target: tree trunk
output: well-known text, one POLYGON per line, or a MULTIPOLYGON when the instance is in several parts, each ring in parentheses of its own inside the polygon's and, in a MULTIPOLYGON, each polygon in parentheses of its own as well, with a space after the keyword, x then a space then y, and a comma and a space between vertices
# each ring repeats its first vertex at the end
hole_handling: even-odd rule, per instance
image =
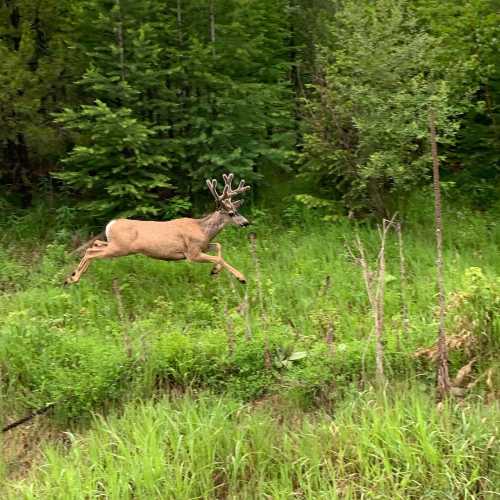
POLYGON ((177 21, 178 35, 179 47, 183 46, 182 45, 182 13, 181 0, 177 0, 177 21))
POLYGON ((125 62, 124 51, 123 28, 123 21, 121 5, 121 0, 115 0, 117 11, 118 19, 116 28, 117 46, 118 44, 120 63, 121 78, 122 84, 125 80, 125 62))
MULTIPOLYGON (((406 301, 406 290, 407 286, 406 269, 404 251, 402 230, 400 221, 396 223, 396 229, 398 240, 400 263, 400 302, 403 338, 408 335, 409 326, 408 307, 406 301)), ((398 333, 397 343, 399 351, 401 349, 400 336, 398 333)))
POLYGON ((215 6, 214 4, 215 0, 210 0, 210 40, 212 47, 212 54, 214 58, 215 56, 215 6))
MULTIPOLYGON (((302 109, 301 100, 304 96, 303 87, 301 80, 300 66, 301 62, 298 52, 296 37, 296 31, 295 24, 297 18, 290 14, 289 33, 289 55, 290 67, 289 78, 294 94, 294 123, 295 145, 295 149, 297 152, 301 152, 303 148, 303 142, 301 126, 302 114, 303 114, 302 109)), ((293 4, 291 6, 295 7, 293 4)))
POLYGON ((434 199, 435 203, 435 215, 436 253, 436 270, 438 294, 439 314, 438 347, 437 388, 440 399, 444 399, 449 394, 450 388, 450 383, 448 371, 448 357, 446 341, 445 322, 445 299, 444 276, 442 241, 441 195, 440 186, 440 177, 435 122, 435 114, 433 110, 429 110, 429 126, 433 168, 434 199))
POLYGON ((375 296, 375 324, 376 346, 376 376, 378 385, 382 386, 385 381, 384 366, 384 348, 383 344, 384 322, 385 279, 385 242, 387 231, 390 225, 390 221, 389 224, 384 218, 383 223, 382 231, 380 232, 381 244, 378 261, 378 267, 377 288, 375 296))

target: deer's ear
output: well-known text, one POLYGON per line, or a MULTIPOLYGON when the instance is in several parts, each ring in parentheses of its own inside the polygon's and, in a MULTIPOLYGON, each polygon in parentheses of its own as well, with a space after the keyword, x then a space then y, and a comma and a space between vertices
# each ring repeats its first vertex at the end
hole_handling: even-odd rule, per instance
POLYGON ((239 209, 243 203, 244 200, 238 200, 234 202, 233 201, 233 206, 235 209, 239 209))

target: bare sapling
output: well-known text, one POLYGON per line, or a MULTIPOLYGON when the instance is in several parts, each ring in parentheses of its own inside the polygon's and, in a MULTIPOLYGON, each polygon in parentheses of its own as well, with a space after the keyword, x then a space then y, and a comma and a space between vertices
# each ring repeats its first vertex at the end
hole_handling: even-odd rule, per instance
MULTIPOLYGON (((323 327, 324 332, 325 336, 325 341, 328 348, 329 353, 333 355, 334 353, 334 342, 335 332, 334 315, 334 311, 332 311, 327 308, 327 313, 324 318, 323 327)), ((322 286, 321 287, 319 295, 320 301, 326 302, 327 301, 332 282, 331 281, 331 277, 327 275, 322 286)))
MULTIPOLYGON (((404 251, 403 238, 401 222, 399 220, 395 225, 396 232, 398 237, 399 256, 400 268, 400 300, 401 316, 403 337, 407 337, 409 329, 409 323, 408 306, 406 300, 407 280, 406 271, 406 267, 404 251)), ((397 344, 398 352, 401 348, 400 335, 397 336, 397 344)))
POLYGON ((438 293, 439 318, 438 337, 437 389, 438 395, 441 400, 447 397, 450 391, 450 382, 448 370, 448 357, 445 326, 445 298, 444 275, 444 267, 442 243, 442 237, 443 229, 442 224, 440 179, 439 162, 437 144, 437 139, 434 110, 429 110, 429 128, 433 168, 433 177, 435 217, 436 255, 436 277, 438 293))
POLYGON ((216 202, 216 210, 202 219, 184 218, 164 222, 160 221, 147 221, 124 219, 113 220, 107 224, 105 231, 106 241, 96 239, 86 251, 83 258, 75 270, 66 280, 66 284, 77 283, 95 259, 106 259, 135 254, 140 254, 153 258, 166 261, 174 261, 187 260, 191 262, 209 263, 213 265, 212 274, 217 274, 225 269, 242 283, 247 283, 244 275, 225 261, 222 255, 222 248, 220 243, 210 243, 225 226, 232 224, 242 227, 249 225, 249 221, 237 212, 243 201, 233 199, 250 189, 242 180, 236 190, 232 186, 233 174, 224 175, 224 187, 222 193, 217 192, 217 180, 207 180, 207 185, 216 202), (217 255, 208 255, 207 251, 213 251, 217 255))
MULTIPOLYGON (((261 276, 260 260, 258 255, 256 234, 253 232, 249 234, 250 246, 255 272, 257 288, 257 292, 261 317, 266 323, 268 320, 265 308, 264 309, 263 290, 261 276)), ((264 356, 265 366, 268 370, 272 368, 272 358, 270 348, 269 338, 266 334, 264 356)))
MULTIPOLYGON (((245 287, 244 295, 240 302, 236 308, 236 312, 244 319, 245 327, 245 340, 249 341, 252 337, 252 330, 250 314, 250 302, 248 292, 248 288, 245 287)), ((230 285, 233 293, 235 296, 239 296, 239 294, 233 282, 234 281, 230 281, 230 285)))
POLYGON ((244 295, 243 299, 240 305, 240 309, 245 321, 245 339, 249 342, 252 338, 252 329, 250 313, 250 302, 249 297, 248 290, 249 289, 245 288, 244 295))
POLYGON ((118 310, 118 314, 124 330, 124 345, 126 354, 129 359, 132 358, 133 352, 132 346, 132 342, 129 333, 129 320, 125 312, 125 309, 123 303, 121 291, 118 279, 114 278, 112 283, 112 287, 117 303, 118 310))
POLYGON ((229 312, 227 304, 224 307, 224 312, 226 319, 227 344, 228 348, 228 353, 231 357, 234 352, 235 346, 234 325, 233 320, 229 312))
POLYGON ((264 320, 267 320, 266 312, 264 307, 263 292, 260 261, 258 254, 257 247, 256 235, 253 231, 249 234, 250 246, 251 252, 255 270, 255 277, 257 288, 257 292, 259 307, 261 311, 261 314, 264 320))
POLYGON ((386 381, 384 371, 384 349, 383 345, 384 329, 384 310, 385 288, 385 248, 387 235, 389 230, 394 223, 395 215, 389 220, 384 219, 381 228, 379 227, 380 248, 376 262, 376 270, 371 270, 369 265, 364 246, 358 234, 356 234, 355 242, 357 254, 348 248, 352 258, 361 268, 366 291, 373 317, 375 336, 375 347, 376 381, 379 386, 383 385, 386 381))

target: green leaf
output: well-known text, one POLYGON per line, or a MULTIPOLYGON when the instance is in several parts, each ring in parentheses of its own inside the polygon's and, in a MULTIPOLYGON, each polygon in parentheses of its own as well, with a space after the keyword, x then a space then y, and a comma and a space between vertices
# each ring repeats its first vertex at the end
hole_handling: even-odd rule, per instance
POLYGON ((296 361, 304 358, 308 356, 308 353, 303 351, 298 351, 300 352, 295 352, 291 354, 288 358, 289 361, 296 361))

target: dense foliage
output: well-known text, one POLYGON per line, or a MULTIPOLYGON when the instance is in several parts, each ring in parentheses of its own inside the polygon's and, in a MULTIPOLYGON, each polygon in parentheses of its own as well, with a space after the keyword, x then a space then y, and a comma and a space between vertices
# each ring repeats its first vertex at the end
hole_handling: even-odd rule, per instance
POLYGON ((66 252, 69 230, 54 223, 63 220, 61 209, 44 207, 10 214, 0 230, 0 422, 2 426, 48 403, 56 403, 49 414, 2 436, 0 454, 0 493, 3 498, 77 498, 99 494, 119 498, 225 498, 220 493, 247 498, 301 491, 304 498, 413 497, 469 494, 481 498, 498 489, 498 404, 495 400, 499 381, 500 283, 497 278, 499 225, 493 216, 476 214, 447 203, 443 221, 448 229, 445 249, 451 374, 455 396, 439 411, 434 402, 436 314, 433 288, 434 260, 430 208, 423 198, 411 200, 414 208, 404 229, 407 282, 403 298, 396 233, 387 240, 384 361, 388 384, 385 395, 371 390, 375 368, 372 318, 360 268, 345 249, 359 233, 371 262, 378 251, 378 234, 367 225, 344 220, 317 222, 317 208, 288 207, 278 224, 260 210, 250 214, 257 236, 254 256, 244 230, 225 231, 221 238, 226 259, 248 275, 246 289, 225 273, 214 279, 203 264, 161 262, 139 257, 96 263, 78 286, 62 289, 61 282, 76 260, 66 252), (401 299, 409 312, 406 331, 401 299), (87 427, 97 411, 98 416, 90 432, 87 427))
POLYGON ((96 0, 31 2, 15 0, 0 5, 0 177, 8 192, 26 206, 39 188, 70 191, 74 203, 98 219, 119 213, 168 218, 189 211, 204 186, 203 179, 230 170, 252 182, 269 184, 278 172, 288 171, 288 180, 305 173, 313 185, 321 186, 325 197, 340 200, 342 209, 384 211, 418 185, 426 183, 429 170, 427 122, 429 107, 436 108, 445 171, 457 190, 482 208, 492 204, 498 192, 499 101, 500 83, 498 58, 499 20, 493 0, 459 0, 408 2, 404 0, 357 1, 329 0, 302 1, 186 0, 96 0))
POLYGON ((498 468, 498 422, 500 329, 499 230, 500 17, 494 0, 0 0, 0 455, 0 497, 5 498, 312 498, 491 498, 500 491, 498 468), (225 272, 211 277, 207 266, 190 262, 166 263, 140 257, 95 262, 83 281, 69 289, 61 286, 90 232, 98 232, 110 217, 125 216, 162 220, 203 211, 208 197, 205 179, 230 171, 253 187, 247 214, 254 233, 227 230, 219 236, 227 261, 244 271, 249 283, 244 288, 225 272), (38 417, 17 420, 35 409, 38 417), (438 309, 432 283, 438 282, 438 309))
MULTIPOLYGON (((136 257, 96 263, 78 286, 67 289, 60 286, 75 260, 66 253, 68 232, 54 230, 56 210, 9 220, 1 249, 0 286, 0 366, 6 405, 11 390, 29 406, 37 407, 57 400, 57 412, 65 421, 78 418, 128 396, 152 394, 160 387, 202 387, 248 400, 275 393, 287 394, 307 406, 313 403, 333 404, 353 385, 365 386, 372 378, 375 360, 370 307, 364 288, 361 271, 345 249, 359 231, 370 259, 376 255, 379 235, 368 227, 354 227, 347 221, 313 223, 315 208, 295 218, 289 211, 284 225, 250 215, 258 235, 255 255, 242 230, 227 230, 222 236, 226 258, 250 278, 245 292, 227 272, 215 280, 203 264, 167 263, 136 257), (51 243, 21 250, 28 241, 42 241, 36 230, 43 230, 51 243), (15 234, 17 225, 32 235, 15 234)), ((461 211, 461 224, 449 228, 445 254, 449 300, 448 335, 466 343, 451 351, 450 372, 452 377, 473 358, 477 359, 470 376, 474 379, 495 365, 499 348, 500 286, 496 277, 498 226, 492 218, 461 211)), ((433 210, 418 201, 405 235, 408 272, 405 299, 409 321, 405 333, 401 301, 401 282, 396 234, 392 233, 387 243, 385 353, 386 372, 391 380, 405 380, 416 375, 433 386, 434 378, 435 301, 429 285, 433 280, 432 228, 426 222, 433 210), (418 349, 429 349, 429 355, 414 357, 418 349)), ((456 216, 455 208, 445 212, 445 225, 456 216)), ((484 378, 477 388, 489 389, 484 378)))

